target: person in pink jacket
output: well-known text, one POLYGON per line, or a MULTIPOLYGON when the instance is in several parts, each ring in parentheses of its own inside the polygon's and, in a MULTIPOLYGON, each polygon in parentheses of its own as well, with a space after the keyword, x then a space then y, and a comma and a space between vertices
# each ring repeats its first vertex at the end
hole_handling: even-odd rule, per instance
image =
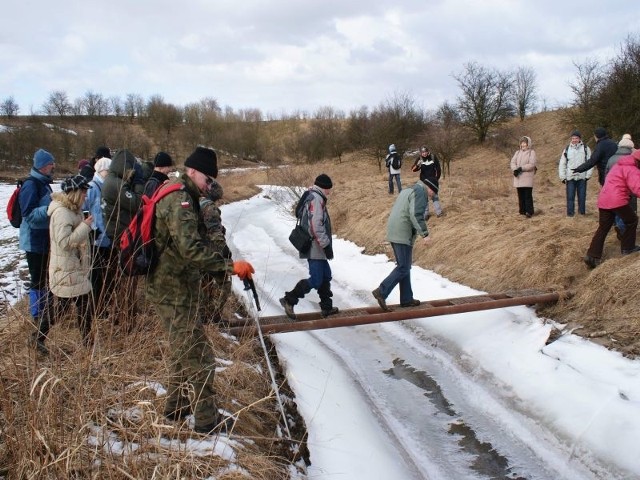
POLYGON ((532 192, 533 190, 534 176, 537 169, 536 162, 537 164, 536 154, 532 147, 532 142, 529 137, 525 136, 520 139, 520 147, 513 156, 510 163, 511 170, 514 176, 514 186, 517 190, 519 205, 519 214, 531 218, 534 213, 534 205, 532 192))
POLYGON ((625 226, 625 231, 620 235, 621 251, 622 255, 626 255, 640 251, 640 246, 636 245, 636 230, 638 223, 638 216, 629 204, 630 195, 640 196, 640 150, 636 150, 630 155, 622 157, 612 168, 607 175, 603 186, 599 194, 597 204, 599 211, 599 225, 594 235, 584 260, 589 268, 594 268, 602 262, 601 258, 606 237, 614 223, 616 214, 621 218, 625 226))

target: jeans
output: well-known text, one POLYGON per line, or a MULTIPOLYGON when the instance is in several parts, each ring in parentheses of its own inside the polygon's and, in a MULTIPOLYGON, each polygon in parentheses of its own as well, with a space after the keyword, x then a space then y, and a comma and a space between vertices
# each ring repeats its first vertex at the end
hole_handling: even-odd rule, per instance
POLYGON ((398 284, 400 291, 400 303, 405 304, 413 301, 413 294, 411 284, 410 273, 412 262, 412 254, 413 246, 404 244, 395 243, 391 243, 396 261, 396 266, 392 271, 382 282, 379 287, 381 294, 385 299, 398 284))
POLYGON ((399 193, 402 189, 401 184, 400 174, 393 174, 389 173, 389 181, 388 179, 389 185, 389 193, 392 194, 394 193, 394 189, 393 182, 394 176, 397 186, 397 187, 399 193))
POLYGON ((574 216, 575 212, 575 198, 577 192, 578 202, 578 212, 583 215, 586 214, 586 203, 587 181, 588 180, 583 179, 579 180, 568 180, 566 183, 567 215, 570 216, 574 216))

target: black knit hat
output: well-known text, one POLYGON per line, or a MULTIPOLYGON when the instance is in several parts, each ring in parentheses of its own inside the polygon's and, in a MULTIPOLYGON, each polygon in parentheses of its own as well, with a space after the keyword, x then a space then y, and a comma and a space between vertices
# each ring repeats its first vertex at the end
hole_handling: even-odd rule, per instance
POLYGON ((607 136, 607 132, 605 128, 601 127, 597 127, 594 131, 594 134, 597 139, 602 139, 606 137, 607 136))
POLYGON ((171 167, 175 164, 174 163, 172 158, 168 153, 161 151, 156 154, 153 164, 154 164, 154 167, 171 167))
POLYGON ((193 153, 187 158, 184 164, 186 166, 194 169, 210 177, 216 178, 218 174, 217 161, 217 157, 214 150, 203 147, 197 147, 193 153))
POLYGON ((581 134, 579 130, 575 130, 573 131, 572 131, 570 136, 572 137, 575 136, 581 138, 582 138, 581 134))
POLYGON ((95 160, 106 157, 107 158, 112 158, 111 156, 110 149, 105 146, 101 146, 103 147, 98 147, 95 154, 95 160))
POLYGON ((323 173, 323 174, 318 175, 315 180, 314 185, 324 189, 331 189, 333 185, 332 182, 331 178, 327 175, 323 173))

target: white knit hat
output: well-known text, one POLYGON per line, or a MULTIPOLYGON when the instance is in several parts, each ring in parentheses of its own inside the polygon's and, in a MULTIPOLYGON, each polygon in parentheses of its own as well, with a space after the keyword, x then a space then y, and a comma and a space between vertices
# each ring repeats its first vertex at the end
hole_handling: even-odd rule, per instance
POLYGON ((633 149, 634 147, 634 143, 629 133, 623 135, 622 139, 618 142, 618 146, 621 147, 627 147, 633 149))
POLYGON ((108 170, 110 166, 112 161, 110 158, 104 157, 96 161, 94 168, 96 173, 99 173, 105 170, 108 170))

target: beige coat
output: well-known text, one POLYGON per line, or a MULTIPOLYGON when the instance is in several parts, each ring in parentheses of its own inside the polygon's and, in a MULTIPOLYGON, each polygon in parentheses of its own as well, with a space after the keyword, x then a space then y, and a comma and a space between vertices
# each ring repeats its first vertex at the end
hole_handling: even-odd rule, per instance
POLYGON ((522 167, 522 172, 518 177, 514 177, 513 183, 514 187, 533 187, 534 183, 534 176, 537 169, 536 165, 537 161, 536 154, 532 147, 532 142, 527 136, 529 148, 522 150, 520 149, 516 151, 512 158, 510 163, 511 173, 519 167, 522 167))
POLYGON ((54 295, 65 298, 73 298, 90 292, 91 288, 90 277, 90 259, 89 240, 90 226, 83 222, 82 213, 71 204, 65 193, 57 192, 52 195, 52 201, 48 208, 48 214, 50 218, 50 242, 49 276, 50 288, 54 295))

